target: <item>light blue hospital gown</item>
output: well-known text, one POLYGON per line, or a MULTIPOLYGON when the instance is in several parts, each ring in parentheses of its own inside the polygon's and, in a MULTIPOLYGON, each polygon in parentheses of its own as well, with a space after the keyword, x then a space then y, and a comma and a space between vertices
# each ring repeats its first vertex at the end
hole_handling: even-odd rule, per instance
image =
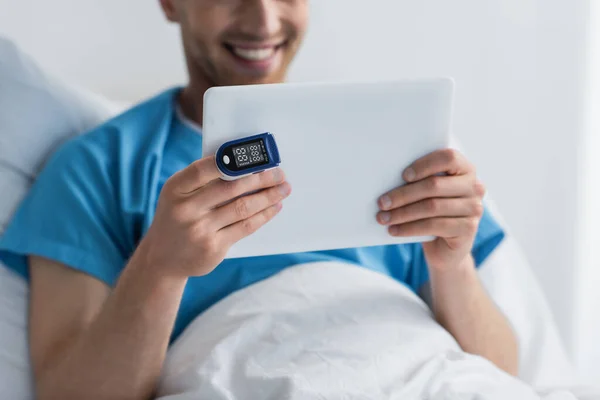
MULTIPOLYGON (((167 178, 202 156, 201 134, 177 115, 175 99, 180 88, 167 91, 134 108, 86 134, 69 141, 58 150, 49 161, 0 240, 0 260, 23 277, 28 278, 27 255, 36 255, 57 261, 114 286, 132 253, 152 222, 161 189, 167 178)), ((172 336, 173 341, 195 317, 230 293, 271 276, 286 268, 303 263, 322 261, 342 261, 374 270, 392 277, 416 291, 429 279, 421 245, 410 244, 326 251, 226 260, 209 275, 190 279, 183 297, 172 336)), ((481 222, 473 252, 478 267, 505 236, 502 230, 486 210, 481 222)))

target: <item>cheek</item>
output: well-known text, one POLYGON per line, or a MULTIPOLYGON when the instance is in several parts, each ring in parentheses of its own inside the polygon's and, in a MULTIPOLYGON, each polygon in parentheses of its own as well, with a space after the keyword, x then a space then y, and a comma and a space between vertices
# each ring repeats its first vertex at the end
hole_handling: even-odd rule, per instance
POLYGON ((196 47, 200 47, 204 51, 213 52, 215 48, 221 44, 219 39, 221 35, 227 28, 227 24, 229 20, 227 14, 217 9, 210 10, 203 8, 199 8, 189 12, 184 29, 186 32, 188 41, 196 47))
POLYGON ((298 50, 304 38, 308 25, 308 7, 302 6, 290 10, 284 15, 283 22, 284 29, 290 37, 291 41, 288 50, 288 57, 293 57, 298 50))
POLYGON ((307 28, 309 17, 309 9, 307 0, 281 0, 280 2, 276 2, 273 12, 276 14, 281 24, 282 29, 286 35, 293 35, 293 37, 302 37, 307 28))
POLYGON ((308 7, 306 7, 297 14, 298 16, 296 20, 296 24, 298 28, 299 33, 303 36, 306 31, 308 26, 309 20, 309 12, 308 7))
POLYGON ((309 11, 307 3, 304 1, 299 1, 297 5, 292 8, 288 9, 285 16, 285 20, 287 20, 290 27, 296 34, 298 38, 302 38, 307 29, 309 17, 309 11))
POLYGON ((205 75, 210 76, 215 80, 219 69, 217 66, 221 63, 224 51, 221 47, 221 43, 209 26, 196 26, 189 33, 187 40, 187 51, 193 60, 195 65, 201 69, 205 75))

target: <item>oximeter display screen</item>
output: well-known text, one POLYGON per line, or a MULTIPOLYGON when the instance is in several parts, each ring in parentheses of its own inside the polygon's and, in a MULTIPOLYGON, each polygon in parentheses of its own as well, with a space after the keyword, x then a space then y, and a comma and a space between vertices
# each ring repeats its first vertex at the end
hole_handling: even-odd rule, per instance
POLYGON ((275 167, 280 164, 280 160, 279 151, 273 135, 267 132, 265 133, 231 141, 225 143, 217 150, 216 157, 217 166, 225 180, 234 180, 252 173, 258 173, 267 169, 275 167))
POLYGON ((250 167, 268 162, 266 151, 263 140, 259 140, 254 142, 244 143, 238 146, 233 146, 232 151, 237 168, 243 168, 250 167))

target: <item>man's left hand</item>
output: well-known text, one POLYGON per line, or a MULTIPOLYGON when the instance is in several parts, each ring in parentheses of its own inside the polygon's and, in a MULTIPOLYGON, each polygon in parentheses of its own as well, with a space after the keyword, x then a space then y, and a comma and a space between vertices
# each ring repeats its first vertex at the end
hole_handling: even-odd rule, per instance
POLYGON ((424 254, 429 267, 441 270, 458 267, 470 259, 470 254, 484 209, 482 201, 485 191, 483 184, 477 179, 475 167, 458 151, 451 149, 444 149, 430 154, 416 161, 404 171, 403 177, 407 184, 391 191, 380 198, 378 202, 381 210, 377 215, 378 222, 387 226, 390 234, 399 237, 424 236, 433 236, 437 237, 434 241, 423 244, 424 254))

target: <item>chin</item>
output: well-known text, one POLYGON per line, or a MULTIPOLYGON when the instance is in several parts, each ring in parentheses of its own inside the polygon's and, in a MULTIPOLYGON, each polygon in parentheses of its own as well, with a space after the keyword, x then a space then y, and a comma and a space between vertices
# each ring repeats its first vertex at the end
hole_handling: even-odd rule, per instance
POLYGON ((234 76, 230 76, 226 78, 218 81, 218 86, 228 86, 247 85, 270 84, 284 83, 286 79, 286 73, 278 73, 274 74, 265 76, 239 76, 241 75, 234 76))

